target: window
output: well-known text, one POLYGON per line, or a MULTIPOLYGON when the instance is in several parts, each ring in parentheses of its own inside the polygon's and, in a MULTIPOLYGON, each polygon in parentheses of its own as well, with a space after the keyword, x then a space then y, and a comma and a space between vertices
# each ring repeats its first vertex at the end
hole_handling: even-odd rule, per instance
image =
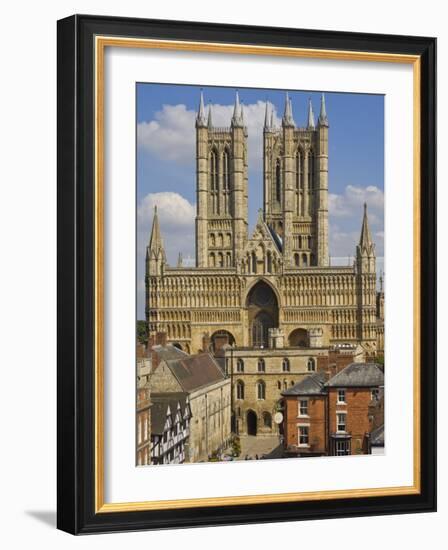
POLYGON ((230 175, 229 164, 230 166, 229 157, 229 153, 227 149, 224 153, 223 160, 223 183, 224 191, 229 191, 230 189, 230 175))
POLYGON ((299 447, 308 447, 309 445, 309 426, 299 426, 298 435, 298 441, 299 447))
POLYGON ((218 158, 215 150, 214 149, 211 153, 210 160, 210 167, 211 185, 211 189, 212 191, 216 191, 218 186, 218 158))
POLYGON ((346 413, 337 413, 337 423, 336 421, 337 427, 336 425, 337 432, 345 432, 346 430, 346 413))
POLYGON ((142 420, 140 416, 138 419, 138 444, 141 444, 142 442, 142 420))
POLYGON ((244 363, 243 359, 238 359, 237 362, 237 372, 244 372, 244 363))
POLYGON ((371 390, 371 400, 373 401, 377 401, 379 398, 379 392, 378 388, 375 388, 371 390))
POLYGON ((283 372, 289 372, 290 370, 290 362, 288 358, 284 358, 282 362, 282 368, 283 372))
POLYGON ((242 381, 238 381, 236 386, 237 392, 237 399, 244 399, 244 384, 242 381))
POLYGON ((316 370, 315 363, 315 362, 314 358, 309 358, 307 364, 307 368, 309 372, 313 372, 316 370))
POLYGON ((287 390, 288 387, 287 382, 285 379, 283 382, 284 390, 287 390))
POLYGON ((265 372, 265 363, 264 359, 259 359, 257 366, 258 370, 258 372, 265 372))
POLYGON ((276 165, 275 186, 275 192, 276 200, 277 202, 281 202, 281 172, 280 159, 277 159, 276 165))
POLYGON ((345 404, 346 402, 346 393, 345 389, 340 389, 338 390, 338 394, 337 403, 340 404, 345 404))
POLYGON ((350 442, 347 440, 343 440, 341 441, 336 441, 335 444, 335 455, 338 456, 345 456, 350 454, 350 442))
POLYGON ((306 399, 303 399, 299 400, 299 416, 308 416, 308 400, 306 399))
POLYGON ((296 267, 299 267, 300 265, 300 258, 298 253, 295 253, 294 256, 294 262, 296 267))
POLYGON ((263 381, 259 381, 258 383, 257 381, 257 399, 262 400, 266 399, 265 398, 266 391, 265 390, 265 384, 263 381))
POLYGON ((281 382, 279 381, 278 380, 277 385, 278 389, 281 390, 281 382))
POLYGON ((262 419, 263 417, 263 423, 264 427, 268 428, 272 428, 272 418, 270 413, 268 412, 263 412, 262 419))
POLYGON ((308 258, 306 254, 304 252, 302 255, 302 265, 303 267, 307 267, 308 263, 308 258))

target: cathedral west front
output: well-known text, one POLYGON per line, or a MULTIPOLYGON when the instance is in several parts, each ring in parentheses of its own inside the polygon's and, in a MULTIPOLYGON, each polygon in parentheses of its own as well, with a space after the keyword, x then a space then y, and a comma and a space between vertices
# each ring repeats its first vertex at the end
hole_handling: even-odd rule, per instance
POLYGON ((224 359, 227 372, 232 376, 232 408, 237 432, 255 435, 275 432, 274 418, 281 392, 315 369, 336 350, 350 349, 368 359, 383 353, 383 293, 377 292, 375 246, 370 232, 366 204, 360 214, 360 236, 352 266, 332 266, 329 257, 328 190, 328 153, 329 123, 323 94, 317 121, 310 100, 306 127, 298 127, 294 120, 292 103, 287 93, 281 126, 275 126, 272 112, 267 103, 263 132, 263 199, 254 231, 248 232, 248 181, 247 132, 243 107, 236 93, 233 115, 227 127, 215 127, 211 106, 206 112, 202 92, 196 119, 196 266, 168 266, 156 209, 146 256, 146 322, 150 338, 163 332, 168 341, 190 354, 208 350, 224 359))

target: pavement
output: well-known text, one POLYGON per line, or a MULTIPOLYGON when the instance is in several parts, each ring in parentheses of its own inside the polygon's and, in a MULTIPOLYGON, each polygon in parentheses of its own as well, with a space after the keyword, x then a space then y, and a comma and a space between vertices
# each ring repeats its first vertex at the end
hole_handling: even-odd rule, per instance
POLYGON ((240 436, 241 449, 241 453, 237 460, 244 460, 246 456, 252 459, 256 459, 256 454, 260 459, 264 454, 266 458, 281 458, 283 450, 278 436, 240 436))

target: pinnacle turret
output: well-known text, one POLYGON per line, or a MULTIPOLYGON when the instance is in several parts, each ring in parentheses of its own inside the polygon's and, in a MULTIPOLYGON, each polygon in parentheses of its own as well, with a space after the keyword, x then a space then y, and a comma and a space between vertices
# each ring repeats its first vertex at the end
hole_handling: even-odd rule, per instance
POLYGON ((265 130, 269 128, 270 126, 269 108, 269 104, 266 100, 265 111, 264 128, 265 130))
POLYGON ((309 98, 308 107, 308 111, 307 128, 310 129, 314 129, 315 127, 315 122, 313 108, 311 98, 309 98))
POLYGON ((322 92, 321 99, 321 103, 320 112, 318 120, 318 125, 321 126, 327 126, 328 128, 328 120, 326 110, 325 97, 323 93, 322 92))
POLYGON ((209 129, 211 129, 213 127, 212 114, 212 106, 210 103, 208 111, 208 119, 207 124, 209 129))
POLYGON ((284 115, 282 120, 283 126, 295 126, 295 123, 293 118, 292 109, 292 104, 288 93, 286 93, 284 115))
POLYGON ((202 90, 200 94, 200 99, 198 111, 196 119, 196 127, 205 127, 207 126, 207 122, 205 112, 203 93, 202 90))
POLYGON ((242 115, 242 111, 240 103, 238 91, 236 91, 234 110, 231 123, 233 127, 242 127, 243 125, 242 115))

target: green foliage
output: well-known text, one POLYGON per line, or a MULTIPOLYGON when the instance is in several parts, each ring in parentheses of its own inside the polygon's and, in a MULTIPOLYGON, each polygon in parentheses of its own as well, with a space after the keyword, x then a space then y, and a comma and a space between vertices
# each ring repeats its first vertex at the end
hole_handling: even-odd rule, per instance
POLYGON ((148 340, 147 332, 146 327, 146 322, 142 320, 137 320, 136 329, 138 342, 146 345, 148 340))

